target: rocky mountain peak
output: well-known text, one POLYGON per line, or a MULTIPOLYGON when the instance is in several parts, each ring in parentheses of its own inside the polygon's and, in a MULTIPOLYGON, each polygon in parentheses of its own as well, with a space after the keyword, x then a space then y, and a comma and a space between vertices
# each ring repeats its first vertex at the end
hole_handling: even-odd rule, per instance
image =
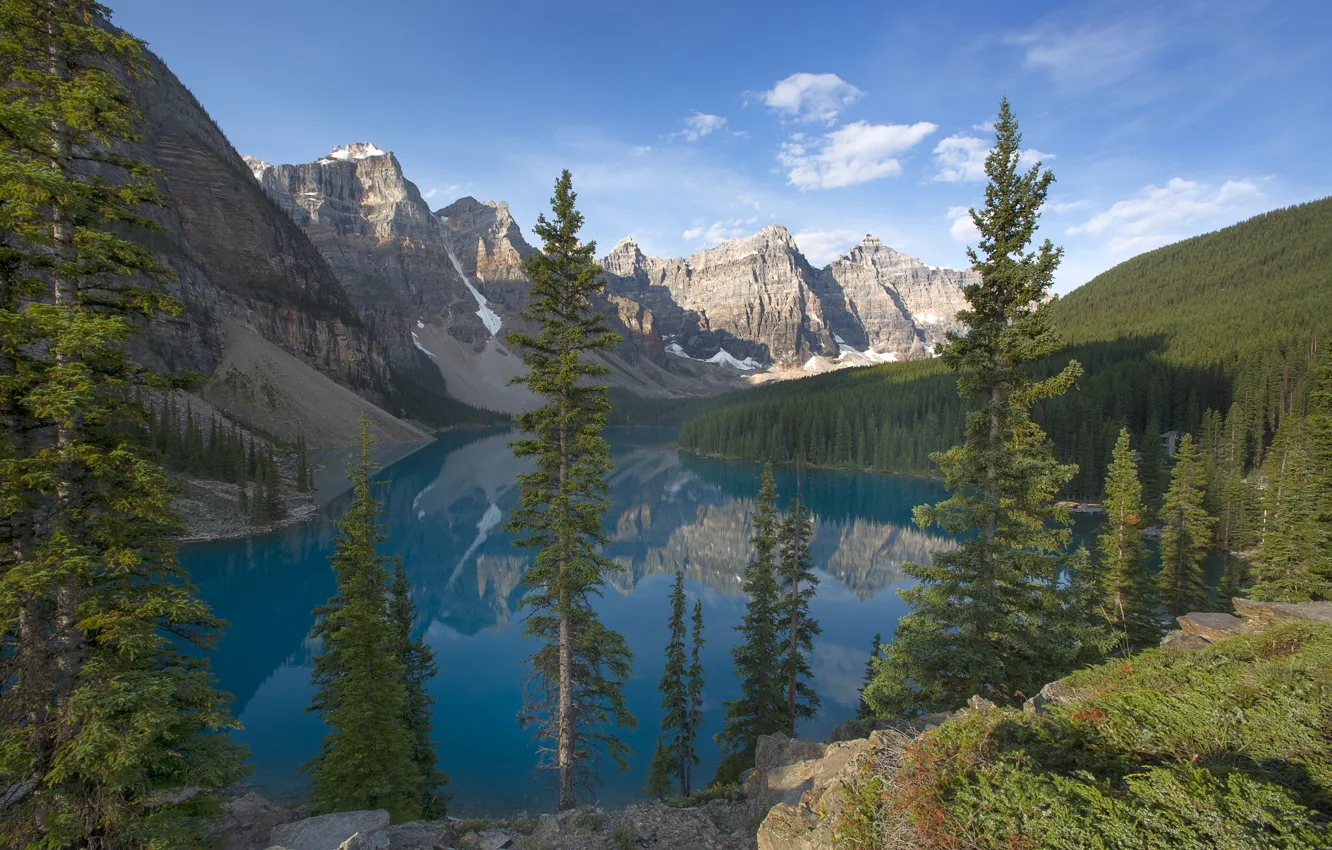
POLYGON ((322 164, 329 164, 335 162, 357 161, 375 157, 392 156, 390 152, 385 151, 370 142, 357 142, 346 145, 337 146, 327 155, 316 161, 322 164))
POLYGON ((248 155, 243 155, 242 159, 250 169, 255 179, 262 182, 264 172, 273 167, 270 163, 248 155))

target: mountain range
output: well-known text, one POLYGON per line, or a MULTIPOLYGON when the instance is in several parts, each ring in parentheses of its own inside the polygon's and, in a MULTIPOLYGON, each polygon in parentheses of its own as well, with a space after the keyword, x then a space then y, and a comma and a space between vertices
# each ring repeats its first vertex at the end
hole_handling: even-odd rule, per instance
MULTIPOLYGON (((144 238, 174 267, 184 308, 179 317, 156 328, 142 355, 159 364, 204 375, 203 397, 228 414, 280 437, 304 433, 315 445, 344 442, 361 411, 370 415, 381 440, 418 440, 424 425, 495 419, 485 412, 517 413, 536 401, 525 388, 509 382, 523 371, 521 360, 503 341, 507 329, 522 328, 528 283, 521 260, 534 252, 506 203, 464 197, 433 211, 392 152, 368 142, 341 145, 310 163, 274 165, 236 152, 203 108, 162 62, 151 57, 151 74, 125 79, 146 119, 145 136, 132 152, 158 169, 166 204, 157 214, 161 230, 144 238)), ((786 228, 772 224, 753 234, 675 260, 646 256, 632 239, 623 240, 601 259, 607 287, 596 301, 624 342, 603 356, 610 382, 639 395, 666 398, 713 394, 765 381, 854 365, 929 357, 950 328, 973 273, 931 267, 867 235, 854 249, 822 269, 811 266, 786 228)))

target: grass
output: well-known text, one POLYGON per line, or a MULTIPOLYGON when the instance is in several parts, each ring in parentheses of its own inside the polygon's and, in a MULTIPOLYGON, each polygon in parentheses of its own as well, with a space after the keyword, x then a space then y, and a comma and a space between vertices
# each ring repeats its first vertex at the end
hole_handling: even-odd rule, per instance
POLYGON ((1197 653, 1157 649, 1078 672, 1064 681, 1093 696, 1037 716, 1006 709, 970 711, 891 753, 883 753, 848 790, 848 805, 835 826, 843 846, 1084 850, 1202 850, 1208 848, 1332 848, 1332 627, 1293 623, 1258 635, 1233 638, 1197 653), (910 827, 911 839, 890 845, 881 836, 910 827))
POLYGON ((638 840, 637 834, 633 829, 626 825, 618 825, 610 833, 608 837, 608 843, 615 850, 632 850, 637 846, 638 840))

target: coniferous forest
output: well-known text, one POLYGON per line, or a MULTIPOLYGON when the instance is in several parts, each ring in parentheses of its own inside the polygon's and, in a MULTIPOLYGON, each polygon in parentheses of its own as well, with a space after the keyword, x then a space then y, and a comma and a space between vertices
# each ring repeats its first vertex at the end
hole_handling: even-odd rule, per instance
MULTIPOLYGON (((535 399, 500 445, 507 463, 460 514, 472 544, 442 584, 450 589, 499 523, 511 535, 485 553, 501 617, 511 614, 524 658, 512 678, 516 717, 551 814, 509 832, 451 819, 458 755, 438 746, 442 642, 428 643, 423 620, 453 641, 448 594, 422 599, 389 543, 388 501, 372 455, 380 422, 362 409, 344 495, 315 548, 327 583, 278 670, 308 670, 301 707, 319 721, 319 746, 302 767, 309 799, 282 807, 250 800, 241 728, 206 659, 226 627, 177 558, 183 525, 172 500, 200 481, 235 494, 235 515, 267 528, 285 516, 288 490, 313 502, 313 467, 304 433, 272 437, 179 391, 190 379, 139 363, 147 330, 182 313, 176 273, 150 246, 162 234, 160 172, 132 154, 145 136, 132 95, 108 66, 147 74, 144 43, 109 25, 110 10, 94 1, 0 0, 0 845, 27 850, 124 850, 230 846, 237 809, 264 809, 245 846, 279 846, 276 829, 329 815, 363 816, 379 825, 332 842, 292 829, 299 847, 443 847, 661 847, 670 815, 688 826, 672 846, 718 846, 704 833, 763 847, 953 850, 965 848, 1332 848, 1332 199, 1279 210, 1130 259, 1061 299, 1050 294, 1065 252, 1040 227, 1056 175, 1030 154, 1007 96, 991 124, 963 307, 936 358, 843 371, 665 407, 609 388, 607 358, 625 339, 596 307, 607 285, 567 168, 533 229, 543 244, 518 258, 529 289, 503 341, 526 370, 511 379, 535 399), (738 625, 704 628, 705 593, 689 586, 690 556, 661 555, 670 579, 650 729, 656 745, 633 785, 649 798, 606 834, 598 793, 611 769, 629 770, 637 718, 627 696, 644 667, 604 598, 654 571, 612 547, 652 531, 646 509, 617 517, 609 424, 681 421, 680 449, 741 460, 756 498, 729 499, 686 551, 671 525, 658 552, 709 557, 738 625), (836 574, 801 468, 940 475, 945 495, 913 509, 921 547, 885 568, 902 607, 849 666, 824 635, 841 627, 822 605, 836 574), (827 704, 853 707, 825 742, 793 742, 827 704), (1094 502, 1101 519, 1089 547, 1074 539, 1070 501, 1094 502), (860 746, 812 796, 827 754, 841 756, 860 746), (776 464, 796 466, 794 492, 777 493, 776 464), (706 645, 719 646, 724 669, 704 669, 706 645), (1229 616, 1258 604, 1272 623, 1229 616), (1220 561, 1219 587, 1208 586, 1208 560, 1220 561)), ((447 397, 430 351, 411 333, 420 374, 374 363, 398 381, 377 400, 414 421, 385 421, 416 437, 424 420, 493 425, 509 418, 447 397)), ((661 511, 701 517, 712 509, 674 452, 654 446, 644 475, 662 485, 661 511)), ((423 502, 472 486, 480 454, 410 491, 420 550, 449 551, 423 502)), ((896 519, 859 559, 886 561, 909 531, 896 519)), ((494 338, 501 321, 475 290, 479 319, 494 338)), ((221 585, 266 564, 220 564, 221 585)))

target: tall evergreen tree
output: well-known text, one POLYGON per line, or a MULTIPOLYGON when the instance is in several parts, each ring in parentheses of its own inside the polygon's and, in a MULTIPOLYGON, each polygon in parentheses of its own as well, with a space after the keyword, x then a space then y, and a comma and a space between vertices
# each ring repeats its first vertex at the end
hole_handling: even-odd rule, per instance
POLYGON ((653 752, 645 785, 645 795, 656 799, 663 800, 670 796, 672 785, 672 775, 677 766, 670 747, 664 741, 662 737, 658 736, 653 752))
POLYGON ((1139 475, 1142 486, 1142 497, 1144 509, 1144 527, 1153 524, 1158 520, 1168 480, 1168 459, 1162 446, 1162 435, 1159 421, 1154 415, 1149 420, 1144 432, 1139 450, 1140 458, 1138 465, 1139 475))
POLYGON ((781 669, 789 736, 795 738, 797 719, 813 717, 821 703, 808 680, 812 677, 809 658, 813 651, 813 639, 822 632, 819 623, 809 615, 809 600, 816 594, 818 579, 814 572, 808 548, 813 530, 812 519, 798 497, 792 503, 780 527, 780 600, 778 605, 779 637, 782 648, 781 669))
POLYGON ((1097 539, 1098 561, 1097 570, 1102 582, 1099 594, 1105 617, 1116 637, 1134 648, 1158 642, 1161 632, 1157 584, 1144 562, 1141 540, 1141 528, 1144 512, 1141 496, 1142 491, 1133 457, 1128 430, 1124 428, 1119 432, 1105 484, 1104 508, 1105 522, 1097 539))
POLYGON ((1185 434, 1179 445, 1169 487, 1161 511, 1162 529, 1161 548, 1162 568, 1159 578, 1163 602, 1174 617, 1201 609, 1208 599, 1204 583, 1203 568, 1210 543, 1213 520, 1206 512, 1203 506, 1205 484, 1200 454, 1190 435, 1185 434))
POLYGON ((4 788, 0 844, 6 847, 77 847, 188 846, 201 840, 193 813, 199 803, 174 801, 170 791, 188 786, 205 791, 202 799, 240 776, 239 754, 218 731, 235 726, 205 664, 190 649, 207 645, 220 625, 179 570, 170 537, 179 527, 169 508, 170 485, 160 466, 127 435, 147 424, 135 385, 165 385, 131 362, 125 348, 141 323, 178 307, 164 291, 171 270, 125 235, 154 228, 143 207, 161 204, 151 168, 122 152, 138 139, 140 116, 130 94, 107 69, 144 73, 142 43, 105 25, 110 11, 100 3, 0 0, 0 428, 0 788, 4 788))
POLYGON ((532 282, 524 319, 539 328, 536 335, 514 331, 507 338, 520 352, 529 372, 517 379, 545 401, 541 407, 516 417, 520 428, 534 436, 511 443, 516 456, 534 459, 535 470, 519 476, 520 502, 507 527, 518 535, 515 545, 536 549, 533 566, 524 577, 524 636, 537 638, 540 646, 531 658, 527 698, 519 720, 543 742, 540 769, 554 773, 559 810, 575 807, 579 790, 595 783, 599 755, 607 756, 624 770, 628 749, 610 727, 632 728, 637 724, 624 702, 623 687, 631 671, 632 655, 622 635, 604 626, 591 606, 591 598, 600 594, 608 573, 621 569, 599 552, 605 541, 600 519, 609 506, 606 478, 611 466, 609 447, 601 433, 609 411, 606 387, 594 382, 608 370, 588 356, 612 348, 620 339, 593 308, 589 297, 604 286, 595 258, 595 243, 578 239, 583 217, 576 209, 571 177, 566 169, 556 182, 552 201, 553 221, 540 216, 534 230, 543 240, 543 249, 523 259, 524 269, 532 282))
POLYGON ((412 636, 417 614, 415 605, 411 599, 411 588, 400 559, 395 559, 388 612, 389 622, 395 633, 395 652, 401 660, 404 673, 404 709, 402 724, 410 733, 412 741, 412 760, 422 780, 419 794, 420 818, 436 821, 445 817, 450 795, 442 790, 449 784, 449 777, 437 767, 436 749, 432 737, 431 709, 436 700, 427 693, 427 683, 439 672, 433 651, 420 636, 412 636))
POLYGON ((877 661, 882 657, 882 633, 876 633, 873 639, 871 652, 866 663, 864 679, 862 685, 861 696, 857 712, 858 719, 865 719, 870 717, 872 713, 864 698, 864 692, 875 678, 877 661))
POLYGON ((1324 352, 1313 376, 1307 419, 1307 451, 1310 467, 1308 486, 1311 525, 1309 536, 1313 555, 1310 568, 1313 579, 1310 599, 1332 602, 1332 348, 1324 352))
POLYGON ((950 334, 942 356, 948 367, 963 374, 957 383, 960 396, 982 398, 981 406, 967 414, 963 443, 935 456, 952 496, 938 505, 917 507, 916 522, 924 528, 936 523, 948 532, 966 536, 956 551, 935 552, 932 565, 906 565, 918 583, 901 593, 912 609, 898 621, 895 636, 865 697, 875 713, 894 714, 953 708, 975 693, 1004 704, 1019 701, 1057 673, 1068 669, 1102 642, 1064 588, 1063 575, 1077 572, 1077 558, 1069 554, 1068 514, 1055 506, 1054 496, 1075 474, 1075 467, 1057 463, 1043 431, 1030 417, 1030 406, 1068 391, 1082 370, 1074 361, 1050 378, 1035 381, 1022 366, 1056 351, 1060 339, 1050 323, 1047 294, 1062 252, 1048 241, 1028 252, 1053 175, 1037 166, 1022 173, 1019 126, 1004 99, 995 127, 995 145, 986 159, 985 207, 970 213, 980 235, 979 250, 968 249, 979 280, 964 289, 969 307, 957 314, 966 332, 950 334))
POLYGON ((703 637, 703 612, 701 600, 695 600, 692 618, 691 649, 687 691, 688 699, 688 734, 686 740, 687 748, 691 758, 685 762, 684 783, 684 790, 686 797, 693 791, 693 765, 698 763, 697 752, 697 738, 699 730, 703 728, 703 690, 705 683, 705 672, 701 660, 701 650, 706 641, 703 637))
POLYGON ((371 437, 368 418, 362 415, 358 455, 347 462, 347 477, 353 488, 353 499, 339 522, 331 564, 337 579, 337 594, 316 610, 314 634, 321 642, 321 651, 313 660, 313 681, 317 689, 310 708, 329 728, 320 752, 306 766, 312 777, 311 799, 318 813, 383 808, 395 819, 409 820, 420 816, 423 777, 413 758, 414 734, 405 721, 408 711, 400 628, 389 620, 389 557, 378 555, 377 545, 386 539, 379 519, 383 508, 373 492, 371 477, 376 468, 370 458, 371 437))
POLYGON ((683 571, 677 569, 670 599, 669 638, 665 653, 665 666, 658 688, 662 696, 662 707, 665 712, 661 722, 661 729, 674 764, 672 771, 679 783, 681 796, 689 794, 686 782, 687 766, 697 761, 690 746, 690 706, 685 644, 686 638, 686 603, 683 571))
POLYGON ((742 635, 742 642, 732 649, 735 674, 740 681, 740 697, 726 702, 724 728, 715 736, 725 754, 716 778, 723 782, 735 779, 742 770, 752 765, 758 736, 788 729, 781 683, 780 661, 782 656, 778 624, 780 593, 776 578, 779 522, 772 469, 770 464, 763 469, 759 493, 752 514, 751 558, 744 572, 743 589, 747 597, 745 613, 737 629, 742 635))
POLYGON ((1307 421, 1301 417, 1287 416, 1278 429, 1263 468, 1268 482, 1264 497, 1265 518, 1261 541, 1253 565, 1254 582, 1249 593, 1252 598, 1270 601, 1296 602, 1332 597, 1332 587, 1320 577, 1313 563, 1317 556, 1312 508, 1314 504, 1307 421))

